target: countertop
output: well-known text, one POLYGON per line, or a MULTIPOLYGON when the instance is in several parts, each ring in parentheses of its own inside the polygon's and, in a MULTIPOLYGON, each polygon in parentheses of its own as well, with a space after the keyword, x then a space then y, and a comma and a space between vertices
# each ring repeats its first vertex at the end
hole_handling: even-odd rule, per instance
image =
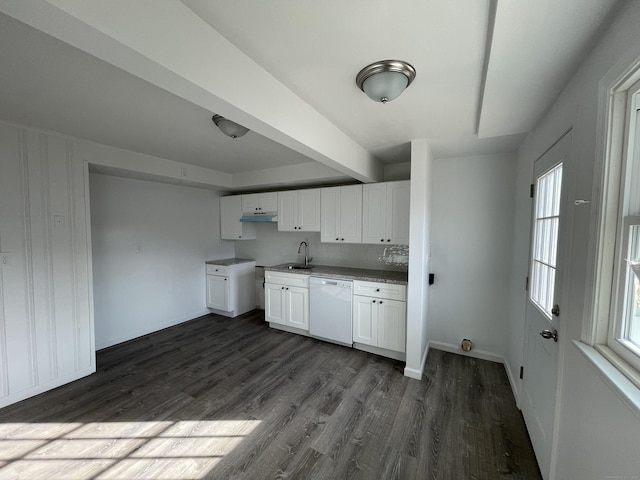
POLYGON ((408 282, 408 273, 399 271, 377 270, 334 266, 316 265, 310 270, 293 270, 286 268, 290 263, 267 267, 265 267, 265 271, 276 271, 297 274, 328 278, 336 278, 398 284, 406 285, 408 282))
POLYGON ((205 263, 211 265, 228 266, 238 264, 252 262, 256 261, 252 259, 234 258, 226 258, 228 259, 223 259, 206 261, 205 263))

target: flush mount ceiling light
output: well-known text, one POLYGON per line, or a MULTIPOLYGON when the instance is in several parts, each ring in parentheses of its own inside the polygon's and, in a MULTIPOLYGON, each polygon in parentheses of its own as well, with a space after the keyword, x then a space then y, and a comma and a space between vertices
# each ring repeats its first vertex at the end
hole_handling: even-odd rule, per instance
POLYGON ((212 117, 213 121, 218 128, 226 135, 232 138, 237 138, 241 137, 247 133, 249 129, 230 120, 217 114, 212 117))
POLYGON ((358 74, 356 78, 356 82, 359 88, 373 100, 378 102, 385 103, 398 97, 412 82, 417 74, 414 67, 406 62, 397 60, 383 60, 371 64, 362 69, 358 74))

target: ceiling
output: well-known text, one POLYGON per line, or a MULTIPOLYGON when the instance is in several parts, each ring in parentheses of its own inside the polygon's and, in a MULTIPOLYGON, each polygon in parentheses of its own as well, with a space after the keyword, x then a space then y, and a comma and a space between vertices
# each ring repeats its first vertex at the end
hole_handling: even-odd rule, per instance
POLYGON ((293 0, 248 1, 220 0, 165 0, 153 2, 116 2, 52 0, 11 1, 0 4, 0 69, 0 118, 139 152, 237 175, 316 162, 335 170, 335 178, 367 178, 366 168, 338 158, 352 155, 384 164, 409 162, 411 139, 428 139, 437 158, 514 151, 552 103, 622 3, 614 0, 577 0, 521 2, 482 0, 362 0, 317 2, 293 0), (409 61, 417 70, 417 80, 397 99, 384 105, 371 101, 355 86, 355 76, 363 66, 388 57, 409 61), (213 87, 207 98, 193 88, 179 88, 177 79, 195 75, 186 57, 193 57, 193 61, 230 93, 225 96, 213 87), (211 113, 222 113, 253 130, 239 140, 226 137, 211 123, 211 113), (185 63, 161 61, 170 40, 185 63), (244 67, 253 69, 255 79, 233 79, 244 67), (131 62, 132 52, 146 49, 143 61, 131 62), (217 60, 210 65, 200 60, 209 55, 217 60), (106 38, 120 48, 108 51, 106 38), (154 24, 166 28, 154 37, 154 24), (181 30, 190 34, 172 39, 181 30), (207 33, 217 42, 204 42, 207 33), (314 130, 329 132, 312 136, 314 130))

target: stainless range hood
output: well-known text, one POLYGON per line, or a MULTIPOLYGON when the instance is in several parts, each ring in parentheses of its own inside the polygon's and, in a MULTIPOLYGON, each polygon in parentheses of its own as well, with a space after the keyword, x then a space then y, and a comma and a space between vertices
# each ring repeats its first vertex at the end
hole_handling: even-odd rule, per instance
POLYGON ((240 222, 253 223, 260 223, 277 222, 277 212, 257 212, 253 213, 246 213, 240 218, 240 222))

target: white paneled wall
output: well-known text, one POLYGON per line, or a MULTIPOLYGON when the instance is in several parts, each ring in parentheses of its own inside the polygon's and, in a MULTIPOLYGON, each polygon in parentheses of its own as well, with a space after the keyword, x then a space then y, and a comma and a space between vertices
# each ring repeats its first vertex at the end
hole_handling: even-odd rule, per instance
POLYGON ((85 196, 86 168, 83 161, 73 156, 71 142, 65 138, 0 123, 0 249, 9 264, 0 268, 0 407, 7 405, 89 374, 95 371, 91 293, 90 289, 89 234, 85 196))

